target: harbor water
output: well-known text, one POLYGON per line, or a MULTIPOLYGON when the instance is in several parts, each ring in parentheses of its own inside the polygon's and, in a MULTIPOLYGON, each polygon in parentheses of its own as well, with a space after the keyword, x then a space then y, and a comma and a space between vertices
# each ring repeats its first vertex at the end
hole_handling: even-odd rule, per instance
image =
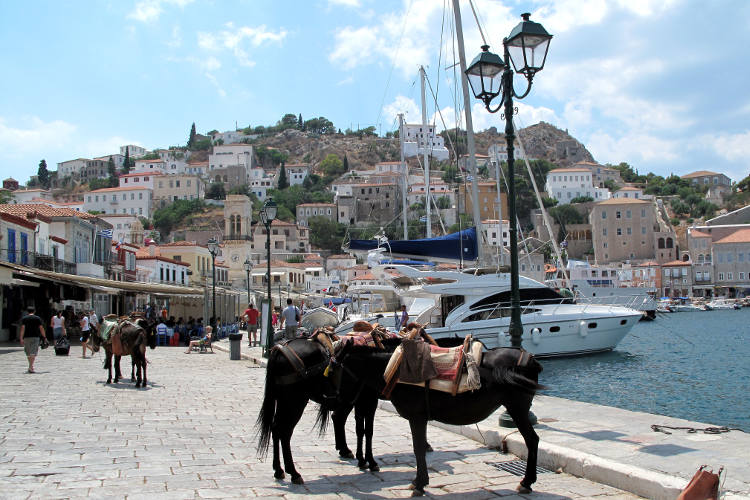
MULTIPOLYGON (((539 381, 549 387, 543 394, 580 401, 669 416, 720 426, 735 427, 750 433, 750 307, 739 310, 722 310, 661 314, 652 322, 639 322, 613 352, 586 356, 541 360, 544 369, 539 381)), ((660 423, 656 417, 654 424, 660 423)))

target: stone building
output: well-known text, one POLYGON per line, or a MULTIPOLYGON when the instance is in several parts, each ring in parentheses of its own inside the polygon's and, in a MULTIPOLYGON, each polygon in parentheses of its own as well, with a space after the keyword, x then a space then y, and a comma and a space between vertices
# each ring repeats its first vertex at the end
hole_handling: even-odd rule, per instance
POLYGON ((296 210, 296 219, 298 224, 302 226, 309 226, 309 219, 312 217, 324 217, 333 221, 338 221, 336 204, 330 203, 305 203, 297 205, 296 210))

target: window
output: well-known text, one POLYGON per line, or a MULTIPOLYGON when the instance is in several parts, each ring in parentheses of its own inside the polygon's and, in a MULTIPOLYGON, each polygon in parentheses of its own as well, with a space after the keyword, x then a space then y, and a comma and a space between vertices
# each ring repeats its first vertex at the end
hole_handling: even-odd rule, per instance
POLYGON ((738 275, 739 273, 738 279, 742 281, 743 280, 745 280, 745 272, 739 272, 738 275))
POLYGON ((726 259, 727 263, 731 263, 733 260, 733 254, 731 252, 727 252, 726 257, 726 259))
POLYGON ((621 213, 620 211, 616 211, 616 219, 620 219, 621 217, 621 213))
POLYGON ((733 280, 733 274, 732 272, 728 272, 727 275, 727 280, 729 281, 733 280))
POLYGON ((724 273, 720 272, 718 274, 718 280, 720 281, 724 281, 724 273))
POLYGON ((718 254, 718 261, 719 263, 723 263, 724 261, 724 254, 720 252, 718 254))
POLYGON ((622 230, 621 228, 617 228, 616 231, 617 235, 620 236, 622 235, 622 230))
POLYGON ((607 218, 607 214, 606 211, 602 211, 602 219, 606 219, 607 218))
POLYGON ((143 193, 139 193, 139 200, 142 200, 143 198, 143 193))
POLYGON ((641 232, 644 236, 646 233, 646 228, 647 227, 643 226, 641 228, 641 232))
POLYGON ((633 228, 629 227, 628 226, 626 231, 627 235, 631 235, 632 233, 632 229, 633 228))
POLYGON ((632 219, 632 215, 631 210, 627 210, 626 213, 626 218, 630 219, 631 217, 632 219))

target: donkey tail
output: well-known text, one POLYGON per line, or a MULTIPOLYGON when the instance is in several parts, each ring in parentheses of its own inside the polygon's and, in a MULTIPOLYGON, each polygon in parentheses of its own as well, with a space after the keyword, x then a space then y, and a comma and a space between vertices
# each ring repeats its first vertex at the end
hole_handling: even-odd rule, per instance
POLYGON ((505 385, 509 385, 517 388, 525 392, 531 393, 535 393, 536 391, 546 389, 546 386, 539 384, 538 381, 523 374, 510 367, 502 366, 496 366, 493 370, 493 377, 498 384, 505 385))
POLYGON ((255 426, 257 431, 258 438, 257 453, 260 458, 265 458, 267 455, 272 434, 272 427, 275 415, 276 407, 276 394, 274 378, 272 374, 273 361, 269 356, 266 372, 266 379, 265 384, 264 397, 260 412, 257 418, 255 426))
POLYGON ((314 426, 318 428, 319 436, 323 436, 326 432, 329 424, 330 419, 329 418, 330 412, 323 403, 319 407, 314 426))

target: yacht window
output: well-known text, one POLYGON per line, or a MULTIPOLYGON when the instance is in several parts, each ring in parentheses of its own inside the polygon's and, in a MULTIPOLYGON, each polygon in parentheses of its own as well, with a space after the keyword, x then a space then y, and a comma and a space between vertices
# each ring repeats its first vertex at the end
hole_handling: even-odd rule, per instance
MULTIPOLYGON (((542 304, 558 304, 562 302, 563 297, 550 288, 542 287, 544 288, 521 288, 519 291, 521 305, 528 305, 532 300, 535 305, 542 304)), ((511 299, 511 292, 508 290, 485 297, 470 306, 470 310, 493 308, 499 305, 510 305, 511 299)))
POLYGON ((464 303, 465 299, 464 295, 446 295, 441 297, 441 311, 444 327, 444 320, 451 312, 464 303))
POLYGON ((597 327, 597 323, 595 322, 593 322, 588 324, 588 328, 593 329, 597 327))
POLYGON ((625 325, 627 322, 627 320, 621 320, 620 323, 621 325, 625 325))
POLYGON ((558 326, 554 326, 550 328, 550 332, 553 333, 559 332, 560 331, 560 327, 558 326))
MULTIPOLYGON (((496 307, 494 308, 472 314, 462 320, 462 322, 469 322, 487 320, 501 318, 506 318, 511 316, 512 311, 511 307, 496 307)), ((521 310, 521 314, 529 314, 539 312, 541 309, 523 308, 521 310)))

